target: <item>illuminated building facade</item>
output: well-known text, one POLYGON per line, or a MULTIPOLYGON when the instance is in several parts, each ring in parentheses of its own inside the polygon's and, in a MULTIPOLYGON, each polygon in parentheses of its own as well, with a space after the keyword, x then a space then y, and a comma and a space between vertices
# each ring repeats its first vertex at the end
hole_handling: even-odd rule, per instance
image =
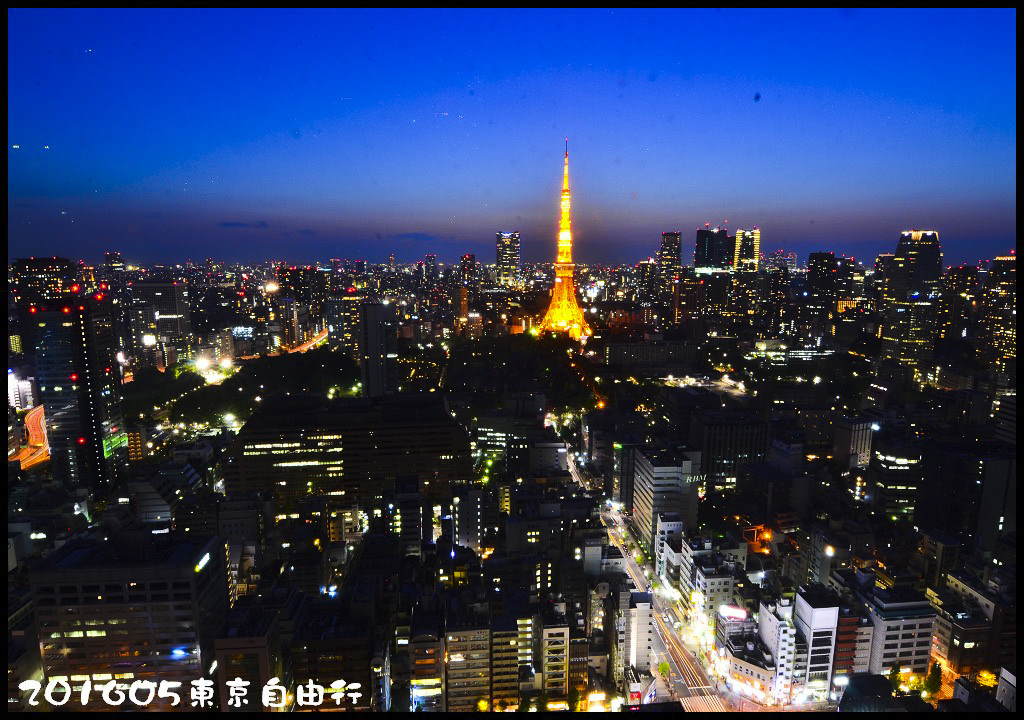
POLYGON ((982 356, 997 373, 1015 373, 1016 359, 1016 309, 1015 296, 1016 270, 1015 255, 994 258, 990 266, 984 296, 983 337, 981 345, 982 356))
POLYGON ((541 329, 546 332, 565 332, 575 340, 583 341, 593 333, 585 320, 577 298, 573 275, 572 242, 570 214, 569 163, 567 148, 564 161, 563 183, 560 206, 560 217, 555 274, 555 282, 551 302, 542 322, 541 329))
POLYGON ((57 257, 47 258, 28 258, 15 260, 10 267, 8 295, 9 309, 9 348, 13 353, 32 352, 35 346, 34 334, 35 322, 27 314, 30 307, 40 305, 63 298, 72 291, 72 287, 80 282, 81 271, 72 261, 57 257))
POLYGON ((896 251, 886 270, 882 295, 884 305, 887 306, 894 302, 906 300, 908 294, 916 292, 925 295, 937 290, 942 270, 942 252, 937 231, 902 231, 896 251))
POLYGON ((761 231, 757 226, 748 231, 738 228, 735 236, 733 266, 734 272, 757 272, 759 268, 760 250, 760 239, 761 231))
POLYGON ((922 366, 931 359, 934 349, 935 322, 936 312, 935 305, 917 297, 892 302, 887 313, 887 320, 881 335, 881 358, 912 369, 916 377, 921 375, 922 366))
POLYGON ((187 283, 179 281, 144 280, 131 283, 132 308, 131 319, 135 347, 144 355, 153 351, 166 350, 167 346, 187 348, 192 344, 191 312, 189 302, 189 289, 187 283))
POLYGON ((659 287, 659 299, 662 304, 669 304, 673 295, 673 288, 680 274, 681 268, 681 232, 663 232, 661 238, 661 244, 658 255, 659 287))
MULTIPOLYGON (((182 682, 180 706, 188 707, 189 683, 207 676, 214 659, 214 641, 223 628, 228 609, 228 586, 225 545, 218 538, 196 538, 175 533, 154 535, 147 531, 125 531, 105 541, 90 539, 72 540, 50 555, 29 575, 45 679, 61 679, 77 690, 85 680, 92 680, 91 709, 109 709, 97 688, 113 679, 130 685, 135 680, 182 682)), ((170 698, 156 698, 145 709, 150 710, 171 709, 170 698)))
POLYGON ((961 265, 947 269, 944 275, 938 309, 938 336, 942 339, 948 339, 969 336, 977 310, 979 286, 979 267, 972 265, 961 265))
POLYGON ((333 291, 327 302, 328 346, 333 350, 339 350, 356 359, 360 358, 359 329, 361 308, 366 299, 365 293, 353 286, 333 291))
POLYGON ((520 265, 520 232, 498 232, 496 236, 496 259, 498 278, 498 283, 505 287, 510 287, 516 284, 519 275, 520 265))
POLYGON ((902 516, 914 518, 918 491, 923 479, 922 454, 919 446, 912 441, 892 440, 886 439, 873 451, 869 474, 872 485, 872 501, 877 511, 893 519, 902 516))
POLYGON ((460 262, 460 276, 463 287, 470 288, 474 288, 476 284, 477 271, 475 254, 467 253, 462 256, 460 262))
POLYGON ((46 428, 54 476, 70 485, 82 484, 92 488, 115 486, 124 469, 127 443, 121 408, 120 379, 114 348, 113 322, 109 295, 95 294, 89 296, 69 297, 63 302, 30 308, 36 345, 36 360, 40 399, 45 409, 46 428))
POLYGON ((273 493, 280 513, 295 512, 304 497, 321 494, 373 501, 400 477, 417 476, 422 479, 424 495, 451 500, 451 485, 471 479, 469 441, 438 399, 394 396, 375 403, 366 400, 344 399, 332 402, 309 397, 263 402, 229 446, 222 463, 227 496, 252 492, 273 493))
POLYGON ((489 706, 491 699, 491 631, 487 618, 456 617, 450 611, 446 630, 447 674, 445 685, 446 693, 446 711, 451 712, 471 712, 478 709, 478 704, 482 702, 489 706))

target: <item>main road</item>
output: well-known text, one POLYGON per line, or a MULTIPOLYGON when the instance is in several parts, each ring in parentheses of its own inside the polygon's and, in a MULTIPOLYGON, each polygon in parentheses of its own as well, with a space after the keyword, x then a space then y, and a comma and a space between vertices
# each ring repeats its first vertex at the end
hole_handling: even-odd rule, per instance
MULTIPOLYGON (((715 690, 703 669, 695 660, 695 654, 687 648, 674 625, 682 619, 673 603, 667 603, 656 593, 652 593, 652 609, 655 615, 657 632, 653 649, 655 658, 654 667, 660 662, 659 657, 664 657, 669 663, 671 671, 668 686, 672 697, 682 696, 681 701, 686 711, 727 712, 731 710, 715 690)), ((610 540, 624 556, 627 573, 639 589, 650 593, 650 585, 644 571, 626 545, 626 535, 629 531, 621 515, 613 511, 608 511, 601 514, 610 540)), ((567 446, 567 463, 569 471, 575 482, 587 490, 593 489, 587 472, 578 466, 572 448, 567 446)))
MULTIPOLYGON (((652 609, 655 615, 657 634, 664 651, 654 648, 656 657, 663 651, 671 670, 670 690, 681 695, 681 701, 687 711, 728 712, 729 708, 714 689, 703 669, 694 659, 693 652, 687 648, 674 626, 678 618, 674 606, 667 602, 656 592, 652 592, 652 609), (686 689, 679 694, 675 678, 680 678, 679 686, 686 689)), ((612 543, 618 548, 624 557, 627 572, 637 587, 644 591, 651 592, 645 572, 627 546, 625 536, 628 531, 618 512, 604 512, 602 517, 612 543)))

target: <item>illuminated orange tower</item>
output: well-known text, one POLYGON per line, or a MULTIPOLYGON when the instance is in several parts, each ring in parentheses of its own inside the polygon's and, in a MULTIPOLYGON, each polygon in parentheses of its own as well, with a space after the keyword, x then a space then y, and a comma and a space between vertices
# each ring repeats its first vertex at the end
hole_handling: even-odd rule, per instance
POLYGON ((566 140, 566 150, 564 162, 563 185, 561 195, 561 208, 555 269, 555 283, 550 304, 542 322, 541 331, 566 332, 575 340, 585 341, 592 333, 584 318, 583 311, 578 303, 574 281, 574 264, 572 258, 572 241, 570 217, 569 162, 566 140))

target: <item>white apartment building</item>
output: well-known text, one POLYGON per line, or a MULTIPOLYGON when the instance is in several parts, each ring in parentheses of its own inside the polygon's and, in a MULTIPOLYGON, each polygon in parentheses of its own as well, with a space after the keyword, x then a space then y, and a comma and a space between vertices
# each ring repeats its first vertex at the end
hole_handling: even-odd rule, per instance
POLYGON ((793 619, 794 624, 807 642, 808 650, 806 688, 817 697, 826 698, 829 690, 836 642, 839 614, 839 598, 834 592, 821 585, 813 585, 799 589, 796 598, 793 619))
POLYGON ((617 620, 618 657, 621 663, 619 673, 623 674, 626 668, 632 667, 640 671, 651 672, 652 663, 651 658, 655 628, 654 623, 653 599, 651 593, 631 591, 628 608, 620 608, 617 620))
POLYGON ((683 521, 678 513, 659 513, 657 516, 656 525, 654 553, 655 567, 657 576, 662 577, 666 576, 666 542, 670 536, 682 537, 685 530, 683 521))
POLYGON ((692 597, 692 612, 702 612, 706 618, 713 619, 719 607, 733 602, 736 565, 716 555, 701 556, 695 564, 692 597))
POLYGON ((758 635, 775 659, 775 675, 767 694, 780 704, 790 704, 795 687, 802 686, 805 680, 805 669, 796 669, 796 658, 797 630, 793 620, 793 606, 788 599, 783 598, 776 604, 760 604, 758 616, 758 635))

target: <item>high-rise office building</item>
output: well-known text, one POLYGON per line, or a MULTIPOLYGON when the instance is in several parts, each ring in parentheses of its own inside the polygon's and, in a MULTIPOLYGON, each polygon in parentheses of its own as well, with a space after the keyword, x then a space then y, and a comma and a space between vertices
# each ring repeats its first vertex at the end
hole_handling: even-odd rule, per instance
POLYGON ((661 236, 661 243, 657 257, 659 281, 659 302, 664 306, 669 305, 673 294, 673 287, 679 278, 681 267, 681 232, 663 232, 661 236))
POLYGON ((979 270, 978 266, 966 264, 948 268, 943 276, 941 293, 939 299, 937 328, 940 339, 951 339, 968 336, 971 332, 978 312, 979 288, 979 270))
POLYGON ((361 306, 358 344, 359 350, 363 392, 364 397, 376 398, 397 390, 397 376, 395 367, 397 320, 395 306, 388 303, 365 303, 361 306))
POLYGON ((471 253, 465 253, 460 260, 460 281, 463 287, 470 288, 475 288, 477 279, 477 267, 475 255, 471 253))
POLYGON ((982 339, 980 346, 980 355, 994 371, 1003 374, 1011 373, 1015 376, 1016 364, 1016 309, 1015 294, 1016 272, 1015 255, 994 258, 990 265, 983 296, 982 339))
POLYGON ((281 264, 276 269, 276 278, 279 288, 279 297, 291 298, 307 306, 312 314, 317 315, 326 301, 330 284, 330 272, 321 270, 314 266, 292 266, 281 264))
POLYGON ((881 358, 913 369, 916 377, 922 375, 922 368, 932 357, 934 349, 936 311, 935 304, 919 298, 912 298, 894 301, 889 304, 881 336, 881 358))
POLYGON ((713 488, 730 489, 735 487, 737 477, 742 466, 764 461, 770 444, 769 422, 755 414, 740 410, 707 410, 692 418, 690 433, 694 448, 700 451, 702 470, 709 493, 713 488))
POLYGON ((698 486, 692 476, 699 467, 699 460, 695 463, 693 458, 665 449, 644 448, 635 450, 634 503, 634 524, 638 538, 646 550, 652 554, 655 543, 657 518, 660 514, 671 513, 678 514, 686 527, 695 527, 697 518, 698 486))
POLYGON ((142 280, 131 283, 133 332, 136 347, 151 347, 161 344, 191 343, 191 312, 189 302, 189 288, 186 282, 178 280, 165 281, 161 280, 142 280))
POLYGON ((650 258, 640 262, 635 266, 637 282, 637 295, 636 300, 641 306, 648 307, 658 303, 659 293, 658 266, 655 259, 650 258))
POLYGON ((498 283, 503 286, 508 287, 515 285, 519 275, 520 261, 520 232, 498 232, 496 238, 496 262, 498 278, 498 283))
POLYGON ((9 268, 9 287, 8 291, 9 307, 9 347, 16 353, 33 352, 36 344, 34 336, 35 324, 28 314, 30 307, 44 305, 52 301, 58 301, 70 295, 81 291, 81 270, 74 262, 63 258, 51 257, 47 258, 26 258, 15 260, 9 268))
POLYGON ((56 257, 50 258, 31 258, 15 260, 12 266, 11 279, 12 285, 11 290, 16 305, 20 308, 43 304, 55 300, 59 300, 72 292, 78 292, 77 288, 73 291, 72 286, 81 283, 81 274, 79 266, 67 259, 56 257))
POLYGON ((333 401, 311 397, 265 400, 234 439, 222 462, 225 486, 228 496, 257 492, 272 493, 280 512, 293 512, 307 495, 337 495, 373 503, 401 477, 421 477, 423 497, 450 502, 452 485, 471 479, 469 441, 435 393, 423 396, 388 396, 381 402, 349 398, 333 401))
POLYGON ((328 346, 333 349, 344 352, 354 359, 360 359, 359 330, 361 308, 366 299, 362 291, 352 285, 332 292, 327 302, 328 346))
MULTIPOLYGON (((112 679, 129 685, 135 680, 180 682, 178 709, 189 706, 190 682, 209 676, 214 660, 214 642, 223 627, 228 608, 228 586, 225 545, 218 538, 202 538, 137 530, 115 533, 107 540, 88 538, 73 539, 45 558, 29 575, 44 673, 48 680, 61 679, 77 690, 88 679, 92 684, 90 709, 108 709, 98 689, 112 679)), ((144 710, 171 709, 172 698, 156 697, 144 710)))
POLYGON ((110 296, 99 293, 91 295, 81 295, 45 305, 30 307, 29 317, 33 318, 38 383, 46 421, 53 476, 71 485, 81 484, 94 489, 114 487, 120 478, 126 458, 127 436, 122 417, 119 374, 116 359, 110 296))
POLYGON ((908 518, 914 517, 918 492, 923 478, 922 454, 920 445, 915 441, 897 437, 880 437, 875 441, 869 468, 869 476, 872 486, 870 499, 877 511, 886 517, 895 518, 902 516, 908 518))
POLYGON ((424 264, 424 271, 427 283, 433 285, 437 283, 438 277, 438 272, 437 255, 434 253, 429 253, 425 255, 424 264))
POLYGON ((738 229, 735 236, 733 266, 734 272, 758 272, 760 259, 760 240, 761 230, 756 226, 750 230, 738 229))
POLYGON ((886 306, 897 301, 905 301, 910 293, 917 293, 925 296, 938 290, 942 271, 942 252, 937 231, 903 231, 900 236, 897 248, 886 272, 882 295, 886 306))
POLYGON ((810 254, 808 258, 806 282, 807 292, 806 300, 802 304, 813 317, 820 318, 828 318, 835 309, 838 298, 837 278, 838 266, 835 254, 831 252, 815 252, 810 254))
POLYGON ((114 324, 115 343, 118 350, 130 351, 134 346, 131 325, 131 303, 127 279, 125 273, 126 267, 120 252, 105 252, 101 274, 102 282, 99 290, 109 292, 111 299, 114 324))
POLYGON ((696 235, 694 261, 694 265, 699 273, 708 273, 717 270, 731 270, 735 256, 735 240, 729 236, 725 228, 716 227, 712 229, 709 224, 705 223, 704 227, 697 230, 696 235))

